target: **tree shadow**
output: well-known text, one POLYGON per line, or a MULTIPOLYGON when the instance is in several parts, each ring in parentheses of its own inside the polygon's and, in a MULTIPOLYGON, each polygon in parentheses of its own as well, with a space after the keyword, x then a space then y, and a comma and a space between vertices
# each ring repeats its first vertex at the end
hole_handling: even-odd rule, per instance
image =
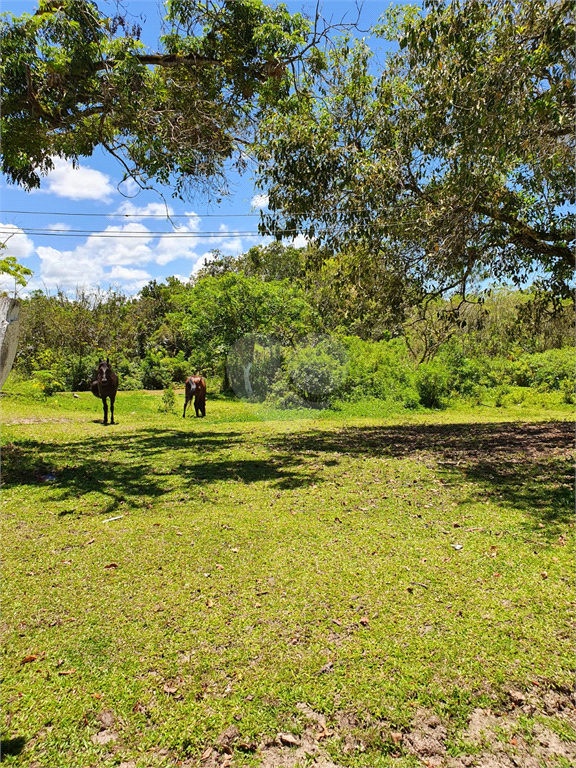
MULTIPOLYGON (((56 479, 44 482, 47 498, 51 501, 77 500, 89 493, 100 493, 109 501, 98 509, 98 513, 106 515, 115 512, 121 505, 140 506, 146 501, 175 493, 193 496, 200 488, 223 481, 233 481, 247 484, 267 481, 284 490, 314 483, 314 478, 302 471, 298 456, 267 460, 256 458, 235 460, 226 456, 226 452, 244 442, 246 436, 240 432, 192 434, 188 431, 147 429, 132 432, 122 447, 122 461, 117 460, 118 441, 111 435, 92 437, 69 443, 45 443, 29 439, 16 444, 9 444, 3 449, 3 487, 38 484, 46 473, 52 473, 56 479), (170 487, 169 477, 178 475, 178 489, 170 487), (172 461, 165 461, 169 453, 172 461), (175 452, 179 460, 173 461, 175 452)), ((60 517, 74 513, 66 509, 59 512, 60 517)))
POLYGON ((273 451, 273 457, 232 459, 226 452, 252 441, 242 431, 192 433, 186 430, 145 428, 120 437, 110 433, 62 444, 45 443, 29 439, 4 447, 2 480, 5 486, 37 483, 44 473, 56 473, 56 481, 46 483, 48 500, 57 501, 75 500, 92 491, 102 494, 109 500, 99 512, 107 515, 123 504, 142 506, 144 498, 148 500, 174 493, 194 494, 201 488, 227 480, 248 484, 267 481, 280 489, 291 489, 323 481, 301 458, 321 457, 325 466, 333 465, 337 454, 352 457, 375 456, 436 462, 448 483, 458 486, 464 480, 474 484, 472 491, 478 498, 495 497, 498 504, 507 504, 526 512, 534 524, 545 523, 551 536, 557 526, 571 522, 574 507, 573 468, 574 429, 569 422, 434 424, 343 428, 338 431, 312 430, 265 437, 266 446, 273 451), (180 477, 177 491, 167 480, 172 474, 180 477), (122 461, 116 459, 121 439, 122 461))
POLYGON ((2 760, 8 756, 16 756, 20 754, 26 745, 26 739, 22 736, 18 736, 10 739, 2 739, 0 742, 0 760, 2 760))
POLYGON ((286 452, 339 453, 351 456, 371 455, 436 461, 450 484, 458 485, 464 480, 475 483, 480 497, 496 496, 499 503, 508 504, 528 513, 536 523, 542 522, 554 528, 572 521, 574 506, 574 426, 571 422, 553 422, 535 423, 433 424, 346 428, 337 432, 312 431, 304 434, 286 435, 277 438, 277 446, 286 452))

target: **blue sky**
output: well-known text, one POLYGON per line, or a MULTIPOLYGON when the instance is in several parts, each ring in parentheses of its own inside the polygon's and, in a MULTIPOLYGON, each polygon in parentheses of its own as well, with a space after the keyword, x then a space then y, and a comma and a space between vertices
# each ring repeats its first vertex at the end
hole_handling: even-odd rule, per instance
MULTIPOLYGON (((35 272, 27 288, 18 290, 21 295, 38 288, 73 292, 78 287, 117 287, 128 293, 136 293, 151 279, 163 280, 171 274, 185 280, 200 267, 209 251, 216 248, 227 254, 237 255, 255 244, 268 242, 257 234, 259 212, 265 201, 254 188, 251 171, 230 176, 231 195, 216 206, 200 196, 187 204, 171 199, 171 190, 160 188, 179 227, 178 234, 165 216, 166 208, 160 196, 150 191, 142 192, 135 197, 136 185, 129 182, 122 186, 123 196, 117 188, 123 174, 116 161, 99 149, 90 158, 82 158, 79 169, 62 159, 56 159, 54 171, 42 180, 41 189, 30 193, 7 183, 5 177, 0 180, 2 241, 7 239, 8 252, 35 272)), ((124 5, 131 13, 144 15, 143 39, 153 50, 159 33, 160 5, 156 0, 125 0, 124 5)), ((356 19, 357 4, 348 0, 331 0, 322 4, 322 16, 333 21, 356 19)), ((391 3, 368 0, 360 8, 360 27, 365 30, 372 26, 391 3)), ((2 11, 17 14, 36 11, 37 3, 30 0, 2 0, 2 11)), ((290 11, 314 13, 315 2, 286 2, 290 11)), ((3 278, 0 288, 12 292, 15 288, 13 279, 3 278)))

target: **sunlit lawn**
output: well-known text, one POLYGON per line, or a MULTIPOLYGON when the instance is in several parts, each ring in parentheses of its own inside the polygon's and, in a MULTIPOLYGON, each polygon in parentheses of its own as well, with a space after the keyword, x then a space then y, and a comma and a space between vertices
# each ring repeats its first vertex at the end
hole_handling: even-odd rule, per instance
POLYGON ((435 413, 388 412, 382 404, 350 406, 338 413, 284 414, 209 395, 206 420, 159 413, 160 393, 124 393, 117 396, 117 426, 103 427, 100 403, 89 393, 59 395, 45 401, 9 396, 2 397, 3 485, 3 759, 8 766, 113 766, 133 759, 138 766, 196 764, 229 725, 238 728, 232 764, 259 764, 258 745, 282 732, 299 736, 307 726, 303 703, 327 719, 321 747, 339 764, 360 766, 421 765, 392 734, 408 730, 416 707, 436 712, 448 726, 447 755, 474 752, 460 737, 475 707, 507 708, 509 689, 571 689, 573 682, 574 533, 571 408, 556 400, 503 407, 454 408, 435 413))

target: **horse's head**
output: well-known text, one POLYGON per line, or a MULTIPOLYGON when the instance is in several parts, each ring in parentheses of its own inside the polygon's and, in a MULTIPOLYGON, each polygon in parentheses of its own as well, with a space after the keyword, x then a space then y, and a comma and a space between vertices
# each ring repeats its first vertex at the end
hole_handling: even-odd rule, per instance
POLYGON ((98 378, 100 383, 104 384, 108 383, 108 375, 112 370, 108 359, 104 360, 100 359, 98 369, 98 378))

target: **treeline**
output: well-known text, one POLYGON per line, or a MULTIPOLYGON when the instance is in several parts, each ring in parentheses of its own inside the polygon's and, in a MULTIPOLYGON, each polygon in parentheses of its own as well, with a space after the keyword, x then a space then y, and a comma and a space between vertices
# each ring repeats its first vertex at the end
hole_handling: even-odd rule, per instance
POLYGON ((451 393, 474 397, 485 387, 534 386, 544 390, 564 390, 569 399, 574 387, 574 304, 554 304, 541 294, 502 290, 448 299, 399 295, 393 304, 383 298, 382 281, 390 278, 345 256, 329 257, 313 246, 302 249, 275 243, 232 258, 215 251, 205 267, 187 284, 170 277, 163 283, 151 282, 134 298, 117 291, 78 291, 75 296, 37 291, 22 301, 20 342, 15 365, 15 375, 38 382, 44 392, 88 390, 99 356, 109 357, 119 375, 121 389, 161 389, 182 383, 187 375, 198 372, 245 396, 285 407, 325 404, 337 398, 354 399, 369 397, 398 400, 408 407, 439 407, 451 393))

